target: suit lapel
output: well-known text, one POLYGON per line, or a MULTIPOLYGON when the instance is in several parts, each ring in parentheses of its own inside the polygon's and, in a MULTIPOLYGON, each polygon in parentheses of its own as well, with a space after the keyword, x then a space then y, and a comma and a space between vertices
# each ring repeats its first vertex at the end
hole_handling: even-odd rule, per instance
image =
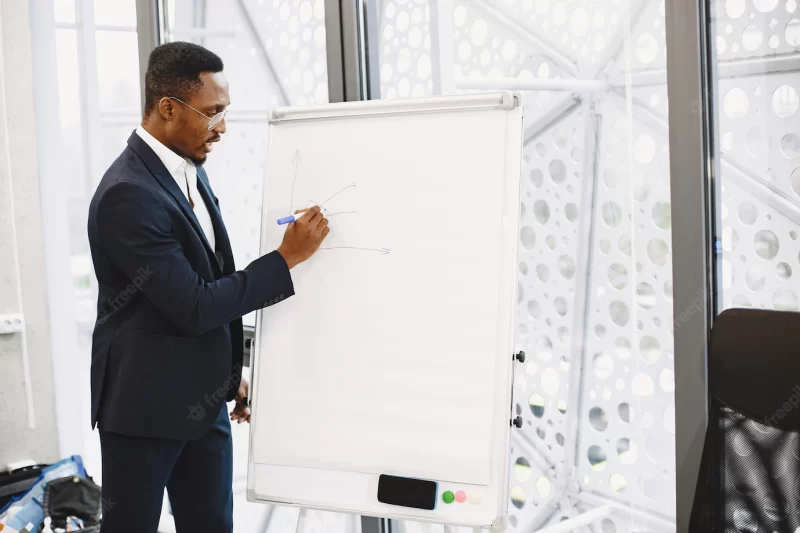
POLYGON ((218 206, 210 189, 205 171, 202 167, 197 167, 197 181, 198 189, 208 209, 215 232, 217 249, 220 255, 220 265, 224 274, 232 273, 234 270, 234 265, 230 241, 218 206))
POLYGON ((212 249, 185 195, 166 168, 161 160, 145 142, 134 132, 128 140, 129 146, 136 152, 159 183, 173 198, 177 202, 184 214, 190 222, 198 237, 203 244, 213 264, 218 270, 220 266, 215 253, 212 249))

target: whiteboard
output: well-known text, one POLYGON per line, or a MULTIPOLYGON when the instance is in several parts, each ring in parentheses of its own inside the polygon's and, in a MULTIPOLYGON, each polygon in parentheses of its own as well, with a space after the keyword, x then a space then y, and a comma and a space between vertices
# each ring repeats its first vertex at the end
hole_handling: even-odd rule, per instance
POLYGON ((270 120, 264 193, 261 250, 265 254, 279 246, 285 229, 276 220, 310 204, 322 205, 332 230, 318 253, 291 271, 297 295, 259 312, 252 371, 253 407, 248 478, 249 499, 363 514, 477 526, 502 527, 506 515, 512 359, 515 314, 522 109, 511 93, 352 103, 276 110, 270 120), (437 508, 431 511, 381 504, 375 495, 380 474, 436 481, 439 487, 437 508), (446 490, 468 496, 468 501, 445 504, 440 497, 446 490))

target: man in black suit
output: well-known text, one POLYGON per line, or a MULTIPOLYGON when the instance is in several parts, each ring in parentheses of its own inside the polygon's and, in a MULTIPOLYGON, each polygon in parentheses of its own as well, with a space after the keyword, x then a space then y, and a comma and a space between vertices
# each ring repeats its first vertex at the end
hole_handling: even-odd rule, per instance
POLYGON ((159 46, 150 55, 146 78, 145 119, 128 140, 128 146, 105 173, 90 204, 88 226, 89 240, 99 288, 98 316, 93 336, 91 374, 92 396, 92 424, 98 424, 101 442, 104 513, 103 533, 155 533, 166 486, 178 532, 232 532, 232 454, 230 424, 226 402, 236 400, 230 420, 249 421, 248 382, 242 378, 243 336, 241 316, 294 295, 290 269, 315 253, 330 229, 316 206, 287 228, 281 247, 237 271, 220 210, 202 165, 226 129, 225 116, 230 99, 221 59, 201 46, 178 42, 159 46))

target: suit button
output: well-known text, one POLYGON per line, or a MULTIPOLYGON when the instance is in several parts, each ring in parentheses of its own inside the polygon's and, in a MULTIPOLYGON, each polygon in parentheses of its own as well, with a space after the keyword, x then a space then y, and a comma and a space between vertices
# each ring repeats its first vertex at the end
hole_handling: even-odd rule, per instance
POLYGON ((270 302, 269 301, 265 301, 262 306, 263 307, 269 306, 270 304, 270 302))

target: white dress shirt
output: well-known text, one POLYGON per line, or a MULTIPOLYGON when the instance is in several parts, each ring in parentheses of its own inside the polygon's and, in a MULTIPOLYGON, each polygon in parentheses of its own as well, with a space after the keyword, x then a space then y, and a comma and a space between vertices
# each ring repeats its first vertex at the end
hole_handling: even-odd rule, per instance
POLYGON ((140 125, 135 129, 139 137, 155 152, 188 200, 190 196, 194 204, 194 213, 210 245, 212 250, 216 251, 213 224, 207 207, 197 188, 197 177, 196 168, 193 162, 180 156, 168 148, 155 138, 140 125))

